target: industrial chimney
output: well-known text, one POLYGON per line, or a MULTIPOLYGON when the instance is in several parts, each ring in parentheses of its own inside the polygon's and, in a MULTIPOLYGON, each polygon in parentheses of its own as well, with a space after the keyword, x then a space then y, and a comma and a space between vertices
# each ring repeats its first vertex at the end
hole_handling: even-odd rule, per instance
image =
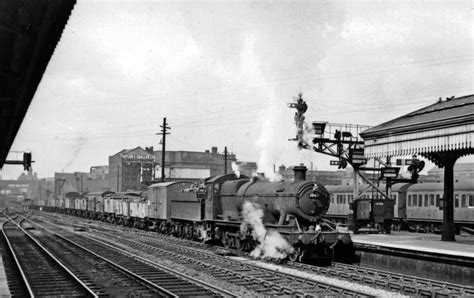
POLYGON ((303 165, 305 164, 301 164, 300 166, 296 166, 293 168, 294 174, 294 181, 305 181, 306 179, 306 177, 307 167, 303 165))

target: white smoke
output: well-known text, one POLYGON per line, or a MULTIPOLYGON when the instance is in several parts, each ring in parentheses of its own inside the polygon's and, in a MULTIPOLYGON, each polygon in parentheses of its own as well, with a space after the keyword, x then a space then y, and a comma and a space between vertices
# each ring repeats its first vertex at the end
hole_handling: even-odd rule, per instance
POLYGON ((260 205, 247 201, 243 205, 242 215, 244 220, 240 228, 242 235, 246 234, 249 227, 252 228, 252 236, 258 243, 257 247, 250 253, 251 257, 264 259, 266 258, 283 259, 287 257, 293 250, 292 246, 276 231, 267 231, 262 221, 263 215, 263 210, 258 207, 260 205))
MULTIPOLYGON (((303 122, 303 128, 302 133, 300 137, 301 138, 300 140, 303 144, 307 146, 311 146, 313 138, 315 137, 314 132, 314 128, 310 125, 305 122, 303 122)), ((298 148, 301 149, 303 148, 298 148)))
POLYGON ((241 174, 240 167, 236 162, 232 162, 231 166, 233 171, 237 177, 238 178, 239 178, 241 174))
POLYGON ((207 230, 201 227, 198 230, 200 235, 200 239, 203 241, 205 241, 209 240, 208 235, 208 234, 207 230))

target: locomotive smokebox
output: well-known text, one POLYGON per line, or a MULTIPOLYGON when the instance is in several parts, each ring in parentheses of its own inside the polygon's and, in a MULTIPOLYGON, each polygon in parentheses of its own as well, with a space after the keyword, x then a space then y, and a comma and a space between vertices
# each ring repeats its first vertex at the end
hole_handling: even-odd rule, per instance
POLYGON ((296 166, 293 168, 294 174, 294 181, 305 181, 306 179, 306 177, 307 167, 303 165, 299 165, 301 166, 296 166))

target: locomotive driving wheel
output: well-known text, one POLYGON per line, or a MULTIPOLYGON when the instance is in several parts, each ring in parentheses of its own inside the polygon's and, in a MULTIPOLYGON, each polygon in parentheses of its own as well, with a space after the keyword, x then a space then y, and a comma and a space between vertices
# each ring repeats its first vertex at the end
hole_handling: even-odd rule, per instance
POLYGON ((234 236, 235 242, 235 247, 236 249, 241 251, 243 250, 245 245, 244 244, 244 239, 243 241, 240 237, 236 236, 235 238, 234 236))
POLYGON ((302 248, 299 246, 295 247, 293 253, 289 255, 289 257, 290 261, 295 262, 301 261, 300 260, 300 256, 302 256, 302 248))

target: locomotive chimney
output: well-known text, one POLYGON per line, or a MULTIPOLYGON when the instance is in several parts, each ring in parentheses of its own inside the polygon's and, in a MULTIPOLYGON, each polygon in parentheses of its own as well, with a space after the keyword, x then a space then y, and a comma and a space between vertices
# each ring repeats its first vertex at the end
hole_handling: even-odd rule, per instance
POLYGON ((296 166, 293 168, 294 174, 294 180, 297 181, 302 181, 306 180, 306 175, 307 169, 302 163, 300 166, 296 166))

